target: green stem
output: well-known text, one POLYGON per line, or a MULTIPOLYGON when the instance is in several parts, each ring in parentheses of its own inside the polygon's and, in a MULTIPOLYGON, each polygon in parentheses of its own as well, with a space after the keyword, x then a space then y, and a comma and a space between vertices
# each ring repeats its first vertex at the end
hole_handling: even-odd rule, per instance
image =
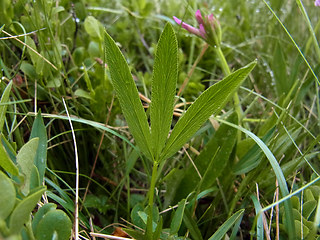
MULTIPOLYGON (((221 68, 224 75, 226 77, 231 74, 231 70, 230 69, 223 53, 220 47, 221 46, 215 46, 214 49, 220 61, 221 68)), ((237 112, 238 116, 238 124, 240 124, 243 114, 243 112, 241 108, 240 103, 239 97, 237 92, 235 92, 233 96, 233 98, 235 110, 237 112)), ((242 140, 241 139, 241 131, 239 131, 238 137, 238 141, 242 140)))
POLYGON ((226 77, 231 74, 231 72, 224 55, 220 47, 221 46, 215 46, 214 49, 216 53, 217 54, 220 61, 221 66, 224 76, 226 77))
POLYGON ((28 222, 24 225, 26 225, 26 231, 29 239, 31 240, 35 240, 35 239, 32 228, 31 221, 31 217, 28 222))
POLYGON ((147 222, 147 226, 146 233, 147 239, 153 239, 153 226, 152 221, 153 209, 154 197, 154 193, 157 176, 158 163, 159 162, 155 161, 154 162, 151 181, 149 193, 149 201, 148 205, 149 207, 149 212, 147 222))

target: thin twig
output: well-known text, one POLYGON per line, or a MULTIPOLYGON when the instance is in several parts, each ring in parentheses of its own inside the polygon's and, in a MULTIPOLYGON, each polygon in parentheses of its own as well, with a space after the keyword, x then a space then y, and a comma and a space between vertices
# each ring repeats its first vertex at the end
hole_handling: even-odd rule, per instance
POLYGON ((75 240, 78 240, 79 238, 79 208, 78 210, 79 202, 78 204, 79 198, 79 168, 78 153, 77 148, 76 139, 72 123, 64 98, 62 98, 63 103, 67 114, 70 126, 72 133, 73 140, 74 144, 75 155, 76 181, 76 190, 75 209, 75 221, 74 225, 75 236, 75 240))
MULTIPOLYGON (((20 37, 27 36, 37 32, 41 30, 45 30, 45 28, 44 28, 37 30, 26 33, 25 34, 15 35, 14 36, 12 35, 8 37, 0 37, 0 40, 4 40, 13 39, 20 37)), ((4 32, 3 29, 2 32, 4 32)))
POLYGON ((202 179, 202 177, 194 162, 188 153, 185 147, 183 147, 183 149, 187 156, 191 162, 197 173, 200 179, 201 181, 202 179))

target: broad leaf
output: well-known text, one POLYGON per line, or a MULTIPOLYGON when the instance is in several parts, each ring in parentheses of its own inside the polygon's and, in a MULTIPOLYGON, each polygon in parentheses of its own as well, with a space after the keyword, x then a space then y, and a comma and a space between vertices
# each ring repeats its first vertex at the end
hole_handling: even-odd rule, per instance
POLYGON ((1 170, 0 173, 0 190, 1 188, 0 195, 0 220, 5 220, 9 215, 13 209, 13 208, 15 204, 16 192, 14 186, 9 177, 7 177, 1 170))
POLYGON ((161 160, 165 160, 177 152, 193 135, 210 116, 220 111, 252 70, 256 64, 256 60, 248 65, 234 72, 218 83, 213 85, 200 95, 192 105, 188 109, 185 114, 181 117, 175 126, 170 136, 162 153, 161 160))
POLYGON ((17 155, 17 163, 20 168, 22 175, 23 173, 24 179, 24 183, 21 190, 26 196, 29 192, 30 188, 30 181, 31 177, 32 169, 34 165, 34 161, 36 154, 38 146, 39 138, 34 138, 30 140, 23 146, 22 147, 17 155))
POLYGON ((5 120, 5 116, 7 109, 7 103, 8 103, 13 81, 10 81, 6 87, 1 97, 0 104, 0 132, 2 132, 3 126, 5 120))
POLYGON ((126 61, 124 57, 114 41, 106 32, 105 35, 105 43, 106 61, 109 68, 112 82, 122 110, 128 124, 130 131, 134 138, 141 151, 152 161, 153 158, 150 145, 151 143, 151 136, 147 120, 147 117, 140 100, 138 92, 126 61))
POLYGON ((41 186, 39 174, 37 167, 34 164, 31 171, 30 180, 30 191, 32 191, 32 190, 37 188, 41 186))
POLYGON ((47 240, 58 239, 69 239, 71 234, 72 223, 66 213, 61 210, 52 210, 47 213, 44 216, 37 225, 35 234, 37 239, 47 240))
POLYGON ((11 234, 18 233, 19 233, 24 224, 30 219, 30 216, 31 212, 35 207, 37 203, 40 199, 45 190, 45 187, 42 187, 41 189, 34 193, 30 195, 18 203, 18 204, 15 208, 10 217, 9 226, 9 227, 11 234))
POLYGON ((104 39, 103 38, 102 33, 103 35, 103 27, 101 23, 94 17, 93 16, 89 16, 85 19, 84 23, 84 27, 86 31, 91 37, 96 38, 100 40, 104 39))
POLYGON ((171 25, 168 23, 165 27, 160 37, 157 47, 153 72, 152 85, 152 94, 150 110, 151 134, 153 151, 155 159, 157 160, 168 136, 171 125, 174 106, 174 101, 176 90, 176 86, 178 70, 178 60, 177 51, 178 47, 176 37, 171 25))
POLYGON ((47 138, 46 129, 43 120, 41 116, 41 112, 40 109, 33 124, 31 133, 30 138, 31 139, 35 138, 39 138, 39 142, 38 146, 34 160, 34 163, 38 170, 41 184, 43 183, 46 165, 47 157, 47 138))
POLYGON ((38 224, 43 218, 47 212, 48 213, 50 211, 55 210, 57 206, 55 204, 51 203, 46 203, 40 208, 34 216, 33 220, 32 221, 32 229, 34 233, 38 224))

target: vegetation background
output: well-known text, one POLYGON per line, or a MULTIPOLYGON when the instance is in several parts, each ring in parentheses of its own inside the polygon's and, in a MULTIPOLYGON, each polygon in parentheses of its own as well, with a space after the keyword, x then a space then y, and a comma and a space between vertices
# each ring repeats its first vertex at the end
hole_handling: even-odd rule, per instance
POLYGON ((163 1, 139 0, 133 1, 100 0, 58 1, 2 0, 0 4, 0 53, 2 106, 0 114, 5 116, 1 136, 17 152, 28 142, 37 111, 41 110, 47 137, 47 166, 45 174, 46 195, 49 201, 56 204, 74 221, 76 175, 75 152, 77 152, 80 175, 79 186, 79 211, 81 235, 89 238, 90 231, 111 234, 116 226, 146 229, 145 215, 153 165, 136 148, 111 83, 109 69, 105 64, 104 29, 110 34, 121 50, 128 64, 144 105, 148 107, 151 91, 152 73, 157 42, 166 22, 172 23, 178 42, 178 73, 177 92, 187 83, 180 98, 173 119, 172 127, 185 110, 201 93, 224 77, 219 61, 213 48, 206 48, 204 41, 187 32, 172 20, 175 16, 192 25, 197 25, 194 14, 198 8, 205 15, 213 13, 220 23, 222 31, 222 50, 230 68, 234 71, 257 59, 257 65, 238 91, 242 113, 238 120, 231 100, 215 117, 210 118, 184 147, 166 162, 157 176, 155 200, 155 215, 163 218, 162 239, 208 239, 238 210, 242 209, 240 222, 234 221, 237 236, 230 231, 229 236, 240 239, 256 238, 287 239, 290 230, 287 226, 283 201, 289 198, 295 227, 294 234, 297 239, 317 239, 319 234, 320 212, 319 154, 320 128, 319 72, 320 50, 317 39, 320 27, 319 10, 312 1, 246 0, 184 1, 169 0, 163 1), (238 124, 261 139, 279 163, 290 193, 284 200, 278 190, 277 173, 270 164, 267 156, 249 135, 225 124, 221 121, 238 124), (74 147, 74 140, 66 112, 67 108, 72 120, 77 148, 74 147), (6 104, 4 91, 11 79, 13 86, 6 104), (179 225, 178 231, 173 231, 173 221, 179 225), (199 188, 199 174, 202 182, 199 188), (262 208, 264 214, 257 214, 262 208), (280 199, 281 205, 274 204, 280 199))

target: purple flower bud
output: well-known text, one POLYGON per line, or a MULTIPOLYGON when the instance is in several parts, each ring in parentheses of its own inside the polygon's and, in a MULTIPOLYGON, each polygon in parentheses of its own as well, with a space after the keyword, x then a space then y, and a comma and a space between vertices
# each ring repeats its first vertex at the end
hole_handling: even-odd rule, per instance
POLYGON ((203 25, 204 24, 202 16, 200 10, 198 9, 195 14, 196 19, 200 26, 202 24, 203 25))
POLYGON ((173 17, 173 18, 177 24, 181 25, 181 26, 189 32, 196 35, 201 37, 201 35, 200 30, 190 25, 183 22, 179 19, 174 16, 173 17))
POLYGON ((316 6, 320 6, 320 0, 315 0, 314 5, 316 6))
POLYGON ((200 24, 199 27, 200 34, 203 39, 206 39, 206 32, 204 27, 203 24, 200 24))
POLYGON ((176 17, 174 15, 173 18, 178 25, 182 25, 181 24, 182 21, 176 17))
POLYGON ((211 14, 208 16, 202 17, 200 10, 196 10, 195 17, 199 25, 199 28, 196 28, 190 25, 183 22, 179 19, 174 16, 173 18, 177 24, 181 25, 181 26, 189 32, 198 36, 202 38, 211 45, 213 46, 220 45, 221 39, 221 33, 220 24, 218 20, 211 14))

